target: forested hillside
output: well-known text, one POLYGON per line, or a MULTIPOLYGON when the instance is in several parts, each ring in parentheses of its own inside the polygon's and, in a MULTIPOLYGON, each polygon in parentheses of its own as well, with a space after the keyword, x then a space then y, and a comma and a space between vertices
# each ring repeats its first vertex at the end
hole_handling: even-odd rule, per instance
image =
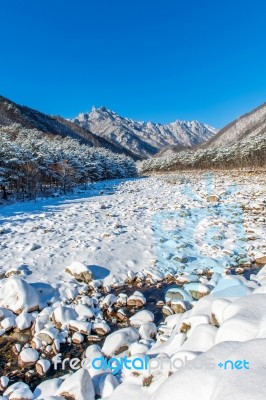
POLYGON ((0 185, 2 193, 2 197, 5 199, 12 197, 23 200, 36 198, 37 194, 48 195, 54 193, 55 189, 61 193, 65 193, 79 184, 86 184, 87 182, 114 178, 120 178, 133 176, 136 174, 135 163, 131 158, 121 154, 117 154, 102 148, 92 148, 73 139, 59 137, 51 139, 50 137, 35 129, 19 129, 15 136, 13 132, 14 128, 1 128, 0 133, 0 185))
POLYGON ((180 151, 178 152, 171 149, 162 153, 139 164, 139 168, 142 173, 148 173, 154 171, 170 171, 192 169, 214 169, 249 168, 254 169, 266 166, 266 103, 229 124, 216 135, 203 145, 196 149, 180 151))

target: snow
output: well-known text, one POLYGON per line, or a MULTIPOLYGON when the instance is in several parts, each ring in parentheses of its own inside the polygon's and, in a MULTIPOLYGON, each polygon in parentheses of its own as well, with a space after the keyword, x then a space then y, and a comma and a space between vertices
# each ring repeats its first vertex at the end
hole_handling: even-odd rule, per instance
POLYGON ((135 121, 131 119, 122 117, 105 107, 96 108, 94 107, 90 113, 81 113, 75 118, 71 120, 79 125, 88 129, 97 135, 105 138, 115 144, 118 144, 136 155, 140 157, 148 157, 165 146, 174 145, 190 146, 198 144, 205 141, 214 135, 217 131, 215 128, 197 121, 183 121, 179 120, 165 125, 159 123, 135 121))
MULTIPOLYGON (((211 204, 206 201, 208 189, 204 186, 202 177, 191 178, 197 197, 189 197, 186 185, 172 176, 105 182, 92 185, 82 194, 31 203, 19 204, 2 208, 3 225, 0 291, 0 325, 11 330, 4 334, 8 336, 14 325, 19 331, 31 326, 32 343, 15 344, 12 349, 20 367, 33 369, 44 379, 55 354, 64 351, 65 344, 73 350, 76 343, 82 342, 83 357, 89 360, 101 357, 148 357, 149 370, 137 371, 124 369, 114 378, 109 369, 96 370, 90 365, 58 380, 46 380, 35 389, 33 397, 41 399, 51 396, 75 397, 94 400, 95 394, 109 400, 138 398, 143 400, 186 399, 218 400, 229 398, 260 399, 265 391, 265 361, 262 356, 266 338, 265 306, 266 298, 266 265, 258 274, 253 263, 256 252, 265 253, 265 247, 264 188, 259 178, 219 199, 219 204, 211 204), (156 327, 153 313, 149 310, 150 302, 141 292, 145 278, 147 287, 152 282, 152 288, 160 287, 163 278, 170 281, 164 293, 170 315, 156 327), (230 359, 237 361, 246 358, 253 370, 225 370, 218 364, 230 359), (73 273, 93 272, 93 281, 78 281, 64 270, 74 265, 73 273), (129 322, 113 325, 116 311, 130 316, 129 327, 124 327, 129 322), (114 286, 124 291, 123 283, 129 284, 129 296, 123 293, 115 296, 112 292, 114 286), (107 335, 96 345, 90 345, 91 331, 93 336, 107 335), (238 275, 235 268, 245 264, 250 266, 238 275), (173 365, 173 360, 182 361, 184 365, 177 368, 173 365), (39 243, 40 247, 34 251, 30 250, 32 243, 39 243), (244 211, 240 222, 239 212, 238 202, 244 211), (159 361, 163 364, 160 368, 150 369, 159 361), (247 387, 250 380, 255 387, 247 387), (4 273, 13 270, 9 277, 4 273)), ((226 177, 219 174, 213 191, 220 194, 228 184, 226 177)), ((11 387, 6 397, 17 390, 27 392, 29 386, 11 387)))
POLYGON ((55 395, 55 394, 60 387, 62 383, 62 379, 58 378, 53 378, 55 379, 49 379, 45 381, 44 381, 37 386, 34 391, 34 398, 39 399, 41 399, 46 398, 46 397, 55 395))
POLYGON ((78 280, 79 280, 83 281, 87 283, 91 281, 92 279, 92 274, 89 268, 84 264, 78 261, 74 261, 66 268, 66 272, 73 276, 78 280))
POLYGON ((18 314, 23 311, 31 311, 35 310, 39 308, 39 298, 37 293, 34 288, 25 281, 14 276, 13 277, 6 279, 0 281, 0 306, 5 307, 9 309, 18 314))
POLYGON ((22 350, 19 356, 20 359, 22 363, 34 363, 38 360, 39 356, 39 352, 31 348, 27 348, 23 350, 22 350))
MULTIPOLYGON (((74 298, 77 290, 72 283, 71 276, 65 273, 65 269, 72 263, 80 262, 92 271, 94 279, 102 279, 105 285, 117 284, 127 279, 129 270, 135 273, 143 272, 159 279, 171 271, 180 274, 184 265, 178 261, 167 260, 163 252, 158 261, 157 256, 160 251, 173 251, 166 243, 159 244, 161 237, 169 233, 156 223, 154 227, 154 218, 161 217, 163 222, 167 217, 176 218, 181 222, 177 205, 186 204, 196 208, 200 214, 204 204, 195 199, 191 199, 184 190, 187 185, 171 184, 164 178, 148 178, 124 181, 110 181, 91 185, 86 192, 69 198, 52 199, 1 207, 2 223, 6 233, 1 235, 1 250, 0 271, 4 273, 15 265, 26 265, 29 272, 23 278, 30 282, 40 282, 52 284, 66 300, 74 298), (37 240, 42 246, 33 252, 29 250, 28 246, 37 240), (103 203, 108 208, 102 209, 103 203), (37 231, 32 229, 38 227, 37 231)), ((220 271, 234 259, 237 246, 246 242, 232 244, 233 224, 230 230, 225 219, 221 224, 221 229, 227 229, 228 240, 218 242, 222 248, 223 266, 214 258, 208 257, 213 250, 208 246, 206 255, 199 257, 199 247, 186 247, 190 265, 185 265, 186 269, 204 268, 208 262, 208 267, 220 271)), ((197 220, 193 215, 186 218, 187 227, 186 232, 191 242, 197 220)), ((229 194, 225 204, 238 200, 236 194, 229 194)), ((200 189, 204 200, 204 179, 201 178, 200 189)), ((261 192, 261 187, 254 182, 252 190, 261 192)), ((224 212, 218 208, 211 208, 210 213, 224 212)), ((184 300, 192 301, 189 297, 184 300)), ((202 240, 200 235, 197 239, 202 240)))
POLYGON ((31 314, 26 312, 22 312, 16 319, 16 325, 19 330, 23 330, 28 329, 31 325, 33 321, 32 315, 31 314))
POLYGON ((99 383, 99 393, 102 398, 105 398, 111 395, 114 390, 118 385, 119 384, 117 379, 114 375, 110 374, 105 374, 101 376, 99 383))
POLYGON ((199 397, 202 400, 208 400, 213 399, 217 400, 231 398, 250 400, 261 400, 265 398, 266 383, 263 377, 266 364, 265 360, 261 355, 261 350, 266 343, 266 339, 256 339, 242 344, 237 342, 225 342, 215 346, 205 353, 197 357, 184 367, 180 369, 164 382, 151 398, 153 400, 176 400, 181 398, 185 398, 189 400, 194 400, 199 397), (247 370, 224 370, 214 366, 227 360, 243 360, 244 358, 249 361, 251 366, 253 366, 253 371, 247 370), (206 366, 208 362, 216 364, 209 368, 205 367, 201 368, 197 367, 197 363, 206 366))
POLYGON ((143 310, 138 312, 131 317, 130 318, 130 323, 132 326, 139 327, 144 324, 151 322, 153 322, 154 318, 154 317, 153 313, 147 310, 143 310))
MULTIPOLYGON (((2 221, 4 227, 8 229, 6 234, 1 236, 1 250, 0 271, 5 272, 15 265, 27 265, 30 273, 26 278, 28 282, 43 282, 52 284, 62 292, 71 278, 63 271, 73 262, 81 262, 88 266, 96 278, 103 277, 105 281, 110 283, 126 278, 129 266, 135 272, 140 271, 144 265, 152 271, 154 255, 154 247, 152 233, 150 229, 152 215, 147 205, 147 201, 159 210, 163 195, 158 194, 152 201, 154 190, 141 179, 129 181, 111 181, 104 183, 98 183, 82 195, 71 198, 66 198, 43 200, 10 206, 1 207, 2 221), (42 246, 33 252, 29 251, 29 244, 35 242, 37 237, 42 246), (115 194, 108 195, 109 189, 115 187, 115 194), (111 210, 117 217, 108 217, 111 210), (107 210, 100 208, 102 204, 107 204, 107 210), (98 195, 100 190, 106 191, 103 195, 98 195), (35 226, 39 227, 37 231, 32 231, 35 226), (111 235, 103 238, 105 232, 111 235), (118 223, 122 228, 115 228, 118 223)), ((72 296, 64 290, 66 297, 72 296)), ((173 203, 178 197, 174 196, 173 203)))
POLYGON ((42 360, 38 360, 36 364, 36 368, 37 372, 41 375, 45 375, 48 370, 50 369, 51 365, 50 361, 46 359, 40 359, 42 360))
POLYGON ((72 397, 79 400, 95 400, 95 393, 92 381, 90 376, 87 370, 82 368, 70 376, 65 379, 60 387, 57 392, 57 395, 62 396, 68 397, 72 397))
POLYGON ((138 330, 134 328, 129 327, 127 328, 123 328, 110 334, 105 340, 104 344, 102 348, 102 352, 107 356, 113 356, 120 348, 124 348, 124 347, 128 348, 131 344, 135 342, 139 339, 139 335, 138 330))
POLYGON ((29 388, 22 388, 22 387, 20 388, 15 390, 9 397, 10 400, 20 400, 18 399, 25 400, 33 400, 33 394, 29 388))

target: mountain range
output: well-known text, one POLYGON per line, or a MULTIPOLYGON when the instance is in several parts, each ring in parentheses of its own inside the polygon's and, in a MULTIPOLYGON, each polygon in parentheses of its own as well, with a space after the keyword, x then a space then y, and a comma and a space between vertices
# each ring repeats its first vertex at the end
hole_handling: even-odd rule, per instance
POLYGON ((155 157, 149 159, 142 162, 139 170, 143 173, 148 173, 154 171, 172 171, 188 169, 221 169, 244 168, 264 168, 266 164, 266 102, 250 112, 243 115, 223 128, 206 142, 195 148, 181 152, 178 148, 167 149, 158 153, 155 157))
POLYGON ((216 129, 196 121, 182 121, 178 120, 172 123, 164 125, 151 122, 138 122, 131 119, 122 117, 107 108, 103 107, 97 109, 94 107, 90 113, 81 113, 74 119, 66 119, 59 116, 52 116, 33 109, 26 106, 20 105, 0 95, 0 127, 15 133, 21 128, 36 129, 51 137, 61 136, 62 137, 70 137, 79 141, 91 147, 103 147, 113 152, 125 154, 131 157, 135 160, 139 160, 147 158, 155 154, 164 147, 174 145, 180 148, 192 147, 206 141, 216 133, 216 129))
POLYGON ((106 139, 96 135, 84 128, 75 124, 70 121, 59 116, 51 116, 23 105, 20 105, 0 95, 0 127, 2 131, 8 130, 10 133, 15 134, 20 130, 24 128, 29 129, 36 129, 51 137, 51 139, 55 137, 69 137, 89 146, 90 147, 102 147, 117 153, 123 153, 134 158, 134 154, 126 150, 122 151, 106 139))
POLYGON ((35 129, 52 139, 58 137, 70 137, 90 147, 104 148, 114 153, 125 154, 136 160, 142 160, 142 171, 186 169, 184 168, 224 168, 248 166, 260 166, 266 164, 266 103, 265 103, 234 121, 219 131, 209 125, 196 121, 177 121, 167 124, 163 124, 151 122, 141 122, 123 117, 105 107, 94 108, 88 113, 81 113, 75 118, 70 120, 57 116, 51 116, 25 106, 20 105, 0 95, 0 130, 15 135, 22 129, 35 129))
POLYGON ((179 148, 189 148, 207 141, 217 133, 216 129, 206 124, 196 121, 184 121, 180 120, 167 124, 163 124, 151 122, 140 122, 128 118, 122 117, 116 113, 104 107, 97 108, 93 107, 91 112, 87 113, 81 113, 71 121, 80 126, 109 141, 114 145, 122 148, 134 153, 137 158, 145 159, 155 154, 163 148, 170 146, 176 146, 179 148))

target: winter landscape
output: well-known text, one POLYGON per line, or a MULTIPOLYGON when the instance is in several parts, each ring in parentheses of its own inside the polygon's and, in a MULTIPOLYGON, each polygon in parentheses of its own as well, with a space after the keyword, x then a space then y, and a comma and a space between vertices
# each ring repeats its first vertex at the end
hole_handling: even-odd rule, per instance
POLYGON ((0 400, 266 400, 266 391, 266 94, 265 1, 228 1, 133 0, 17 1, 1 2, 0 123, 0 400))
MULTIPOLYGON (((1 185, 0 336, 0 388, 3 399, 73 399, 80 400, 136 398, 147 400, 156 400, 186 398, 208 400, 233 398, 264 399, 266 390, 264 375, 266 362, 261 356, 266 342, 266 265, 265 172, 263 168, 265 159, 266 105, 262 106, 226 127, 222 132, 209 131, 209 142, 202 130, 175 133, 180 140, 196 136, 201 147, 184 150, 188 140, 182 141, 182 149, 173 145, 153 156, 137 162, 126 153, 109 147, 108 133, 101 143, 101 129, 92 133, 85 126, 80 140, 79 123, 65 121, 52 118, 21 107, 1 97, 1 185), (219 141, 218 162, 213 153, 215 140, 219 141), (94 136, 94 143, 89 142, 84 132, 94 136), (236 132, 233 143, 230 131, 236 132)), ((93 121, 103 120, 103 114, 93 109, 93 121)), ((124 125, 116 114, 115 123, 121 131, 124 125)), ((110 124, 109 111, 105 124, 110 124)))

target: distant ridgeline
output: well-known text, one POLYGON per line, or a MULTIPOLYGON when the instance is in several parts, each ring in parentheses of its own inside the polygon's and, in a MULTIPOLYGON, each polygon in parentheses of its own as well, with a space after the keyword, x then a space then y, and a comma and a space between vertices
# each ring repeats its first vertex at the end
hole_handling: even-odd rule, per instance
POLYGON ((139 164, 139 171, 142 173, 148 173, 154 171, 171 171, 191 169, 207 169, 258 168, 266 166, 266 103, 251 112, 244 115, 221 130, 207 142, 195 149, 182 151, 176 151, 175 148, 170 149, 157 156, 144 161, 139 164))

